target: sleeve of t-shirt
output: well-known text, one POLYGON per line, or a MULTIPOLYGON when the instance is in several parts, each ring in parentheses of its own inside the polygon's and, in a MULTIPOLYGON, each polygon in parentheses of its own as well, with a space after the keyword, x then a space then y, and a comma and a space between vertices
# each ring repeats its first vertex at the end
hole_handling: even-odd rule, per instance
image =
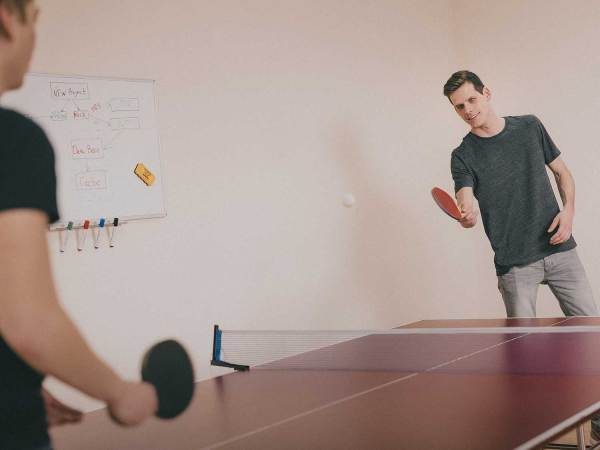
POLYGON ((463 160, 453 151, 451 159, 451 171, 455 186, 455 193, 464 187, 474 187, 475 183, 472 174, 467 167, 463 160))
POLYGON ((49 224, 59 219, 56 196, 56 180, 54 154, 52 147, 42 129, 32 122, 20 116, 16 121, 12 121, 13 131, 12 136, 6 136, 4 142, 0 142, 0 211, 9 209, 30 208, 41 210, 47 214, 49 224))
POLYGON ((540 140, 546 164, 549 164, 561 154, 560 150, 558 148, 552 140, 550 136, 541 121, 536 117, 536 120, 539 132, 540 140))

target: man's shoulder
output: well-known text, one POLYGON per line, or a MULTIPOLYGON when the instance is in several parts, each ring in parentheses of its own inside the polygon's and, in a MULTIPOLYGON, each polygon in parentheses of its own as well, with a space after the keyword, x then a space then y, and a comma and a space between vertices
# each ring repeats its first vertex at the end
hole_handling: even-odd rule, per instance
POLYGON ((504 118, 518 126, 530 126, 539 124, 540 122, 539 118, 533 114, 526 114, 528 115, 512 116, 507 116, 504 118))
POLYGON ((26 116, 14 110, 0 107, 0 127, 7 129, 40 129, 40 127, 32 120, 26 116))
POLYGON ((458 146, 452 150, 451 155, 453 157, 463 157, 463 158, 470 154, 472 150, 472 145, 470 144, 469 135, 466 135, 458 146))
POLYGON ((457 147, 452 150, 451 155, 454 156, 458 156, 465 151, 465 145, 463 140, 457 147))
MULTIPOLYGON (((43 148, 45 151, 50 145, 46 135, 42 128, 30 118, 14 110, 0 107, 0 133, 3 137, 3 146, 5 150, 9 147, 22 145, 24 141, 30 144, 34 147, 43 148)), ((30 149, 35 151, 35 148, 30 149)))

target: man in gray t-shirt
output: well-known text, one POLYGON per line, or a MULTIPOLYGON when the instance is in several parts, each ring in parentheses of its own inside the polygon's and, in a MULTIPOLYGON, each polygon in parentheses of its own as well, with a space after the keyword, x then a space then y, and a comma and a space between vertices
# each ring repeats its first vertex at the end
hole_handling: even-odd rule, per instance
MULTIPOLYGON (((458 115, 470 126, 470 132, 463 139, 461 145, 452 152, 451 167, 457 201, 462 215, 459 223, 465 228, 473 228, 477 222, 478 212, 474 205, 474 197, 478 200, 484 228, 493 249, 499 289, 505 304, 508 317, 535 317, 538 284, 547 284, 555 295, 565 315, 599 315, 590 285, 575 248, 576 244, 571 234, 574 215, 575 188, 573 177, 560 156, 560 152, 537 117, 533 116, 508 117, 502 118, 496 115, 491 105, 491 92, 473 72, 461 71, 453 74, 444 86, 444 94, 450 101, 458 115), (563 206, 561 212, 551 186, 546 167, 550 168, 556 179, 563 206)), ((592 417, 591 434, 593 440, 600 441, 600 416, 592 417)))
POLYGON ((452 152, 451 167, 457 201, 462 214, 460 224, 465 228, 472 228, 476 224, 479 213, 474 204, 474 198, 478 199, 483 225, 495 255, 494 259, 499 288, 509 317, 536 317, 535 303, 539 284, 548 284, 566 315, 597 315, 598 311, 585 272, 575 249, 576 243, 571 234, 574 214, 575 187, 572 175, 560 156, 560 152, 536 116, 498 117, 491 106, 491 92, 473 72, 461 71, 453 74, 444 86, 444 94, 449 100, 457 113, 471 128, 458 148, 452 152), (550 168, 556 179, 563 206, 561 212, 545 167, 550 168))
POLYGON ((529 264, 551 254, 574 249, 576 244, 572 235, 552 245, 547 230, 560 211, 546 171, 546 165, 553 165, 560 153, 536 116, 509 117, 504 118, 503 129, 493 136, 483 137, 472 131, 466 136, 460 146, 452 152, 451 167, 457 193, 463 188, 470 188, 477 199, 482 212, 483 225, 495 253, 496 273, 500 276, 509 272, 511 267, 529 264))

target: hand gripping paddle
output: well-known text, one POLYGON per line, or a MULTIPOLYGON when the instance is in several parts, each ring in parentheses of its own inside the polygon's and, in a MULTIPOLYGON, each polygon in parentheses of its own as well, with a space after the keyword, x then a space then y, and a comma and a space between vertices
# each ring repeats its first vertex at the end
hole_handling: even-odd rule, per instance
POLYGON ((453 198, 447 193, 443 190, 435 186, 431 191, 431 195, 436 203, 445 213, 451 217, 456 220, 460 220, 461 216, 461 213, 456 204, 453 198))
POLYGON ((142 379, 154 385, 157 393, 159 406, 156 416, 163 419, 170 419, 176 417, 186 409, 190 403, 194 392, 194 373, 191 361, 186 351, 181 344, 174 340, 165 340, 154 345, 145 354, 142 365, 142 379))

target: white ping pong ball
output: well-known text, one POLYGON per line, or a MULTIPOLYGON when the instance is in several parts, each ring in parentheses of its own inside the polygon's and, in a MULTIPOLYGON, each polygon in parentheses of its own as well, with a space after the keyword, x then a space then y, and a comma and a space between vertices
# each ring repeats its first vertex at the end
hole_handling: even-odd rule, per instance
POLYGON ((353 206, 355 202, 355 200, 354 196, 350 193, 346 193, 343 197, 343 204, 344 206, 349 208, 353 206))

